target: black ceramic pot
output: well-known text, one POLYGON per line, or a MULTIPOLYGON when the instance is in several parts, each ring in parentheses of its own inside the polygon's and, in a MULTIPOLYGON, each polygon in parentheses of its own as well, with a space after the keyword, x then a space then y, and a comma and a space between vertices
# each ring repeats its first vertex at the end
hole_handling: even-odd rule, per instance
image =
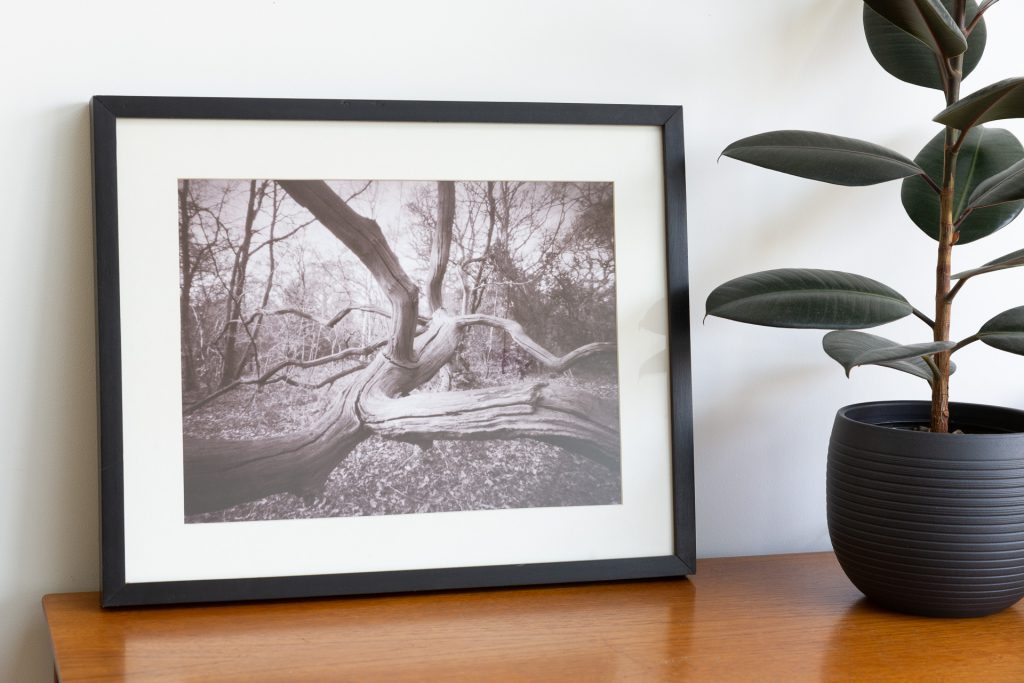
POLYGON ((951 427, 974 433, 944 435, 893 427, 928 423, 930 406, 927 402, 871 402, 845 407, 837 412, 829 447, 826 484, 828 528, 839 563, 853 584, 875 603, 899 611, 928 616, 963 617, 983 616, 1005 609, 1024 597, 1024 411, 969 404, 951 404, 951 427))

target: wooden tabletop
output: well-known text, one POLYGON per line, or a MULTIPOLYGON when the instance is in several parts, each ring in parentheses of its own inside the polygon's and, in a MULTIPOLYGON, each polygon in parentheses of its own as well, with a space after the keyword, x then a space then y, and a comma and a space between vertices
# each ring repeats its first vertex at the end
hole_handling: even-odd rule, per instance
POLYGON ((917 618, 882 611, 866 603, 844 577, 831 553, 700 560, 697 576, 686 579, 395 596, 101 611, 97 593, 54 594, 43 599, 61 681, 426 681, 894 681, 1024 681, 1024 603, 990 618, 958 620, 917 618))

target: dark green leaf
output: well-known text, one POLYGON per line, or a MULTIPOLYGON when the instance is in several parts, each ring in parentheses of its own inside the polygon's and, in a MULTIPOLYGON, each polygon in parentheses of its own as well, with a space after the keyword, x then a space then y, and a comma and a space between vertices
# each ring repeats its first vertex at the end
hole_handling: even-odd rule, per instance
POLYGON ((950 277, 955 280, 969 278, 977 275, 1020 266, 1024 266, 1024 249, 1005 255, 987 263, 981 267, 957 273, 950 277))
POLYGON ((968 201, 968 208, 974 209, 999 205, 1012 202, 1024 207, 1021 202, 1024 198, 1024 161, 1023 159, 1006 170, 979 183, 972 193, 968 201))
POLYGON ((956 345, 952 342, 936 342, 906 346, 880 336, 856 331, 833 331, 824 336, 823 347, 827 354, 843 366, 848 377, 854 367, 867 364, 873 364, 903 371, 931 382, 933 378, 932 372, 922 356, 949 349, 956 345))
POLYGON ((786 130, 759 134, 734 142, 723 151, 723 155, 773 170, 819 181, 848 186, 860 186, 876 184, 922 173, 922 169, 903 155, 878 145, 860 140, 815 132, 786 130))
POLYGON ((1012 353, 1024 355, 1024 306, 1020 306, 1001 313, 984 324, 977 334, 978 338, 989 346, 1012 353))
POLYGON ((901 295, 885 285, 864 276, 835 271, 810 269, 779 269, 756 273, 731 280, 715 289, 707 299, 707 314, 747 323, 785 328, 852 329, 874 327, 912 314, 913 308, 901 295))
POLYGON ((916 358, 921 358, 949 350, 956 346, 956 342, 948 341, 944 342, 932 342, 907 345, 895 345, 866 350, 852 360, 851 365, 855 367, 863 365, 874 364, 880 365, 887 362, 892 362, 916 358))
POLYGON ((940 0, 865 0, 865 4, 887 20, 925 44, 936 54, 948 58, 964 53, 968 48, 967 40, 946 8, 940 0))
MULTIPOLYGON (((982 183, 1006 170, 1024 158, 1024 147, 1013 134, 1006 130, 979 126, 968 131, 958 157, 955 185, 954 216, 958 217, 968 205, 968 199, 982 183)), ((917 226, 934 239, 938 239, 940 212, 939 195, 920 176, 904 179, 902 186, 902 199, 905 210, 917 226)), ((1008 224, 1018 216, 1024 208, 1024 202, 1015 202, 973 211, 959 227, 960 235, 958 244, 966 244, 991 234, 1008 224)), ((937 184, 942 181, 944 134, 940 132, 918 154, 915 161, 937 184)))
MULTIPOLYGON (((928 46, 896 26, 865 4, 863 15, 864 28, 869 48, 878 62, 887 72, 904 81, 920 86, 943 90, 937 55, 928 46)), ((987 29, 983 17, 968 38, 968 48, 964 55, 963 73, 965 77, 972 72, 979 62, 984 51, 987 40, 987 29)), ((968 0, 966 19, 969 24, 977 14, 978 6, 975 0, 968 0)), ((947 10, 952 12, 956 0, 942 0, 947 10)))
POLYGON ((966 97, 942 111, 933 119, 938 123, 962 130, 991 121, 1010 118, 1018 118, 1024 116, 1024 78, 1018 77, 1004 80, 984 88, 966 97))

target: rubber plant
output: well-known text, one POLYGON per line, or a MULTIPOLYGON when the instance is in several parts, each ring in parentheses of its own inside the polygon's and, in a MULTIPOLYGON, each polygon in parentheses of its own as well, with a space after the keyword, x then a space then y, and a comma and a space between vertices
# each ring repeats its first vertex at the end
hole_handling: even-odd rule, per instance
POLYGON ((866 141, 816 132, 788 130, 763 133, 739 140, 724 149, 724 156, 796 176, 847 186, 862 186, 902 179, 902 203, 912 221, 937 243, 934 312, 930 315, 916 308, 892 288, 863 275, 818 269, 777 269, 739 277, 716 288, 707 299, 707 314, 747 323, 777 327, 827 329, 822 346, 848 373, 856 366, 874 364, 910 373, 931 383, 931 432, 949 432, 949 376, 955 369, 950 356, 976 340, 1003 351, 1024 355, 1024 305, 997 314, 966 339, 950 340, 950 323, 956 296, 970 279, 1000 270, 1024 265, 1024 248, 982 265, 955 273, 952 269, 954 247, 987 237, 1009 224, 1024 208, 1024 146, 1007 130, 984 125, 995 120, 1024 117, 1024 78, 1012 78, 987 86, 961 99, 961 82, 977 66, 986 44, 985 14, 997 0, 864 0, 864 27, 871 52, 884 69, 905 82, 942 91, 947 105, 933 120, 944 127, 912 160, 895 151, 866 141), (858 330, 875 327, 913 314, 930 328, 931 338, 906 345, 858 330))

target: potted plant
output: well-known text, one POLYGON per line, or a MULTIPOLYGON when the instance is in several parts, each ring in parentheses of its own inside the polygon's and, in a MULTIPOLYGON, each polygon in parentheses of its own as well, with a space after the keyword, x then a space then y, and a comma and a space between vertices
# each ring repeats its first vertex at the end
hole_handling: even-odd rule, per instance
POLYGON ((901 611, 938 616, 977 616, 1003 610, 1024 596, 1024 411, 949 402, 949 377, 955 369, 951 357, 968 344, 979 342, 1003 351, 1024 355, 1024 305, 999 313, 966 338, 951 339, 950 324, 957 293, 971 280, 995 271, 1024 265, 1024 249, 958 273, 951 270, 955 247, 983 238, 1008 225, 1024 208, 1024 147, 1009 131, 984 125, 1000 119, 1024 117, 1024 77, 1004 80, 960 98, 961 81, 976 67, 986 44, 985 14, 996 0, 865 0, 864 27, 870 50, 883 68, 903 81, 943 91, 947 106, 933 119, 944 127, 912 160, 892 150, 860 140, 807 131, 772 131, 740 140, 725 148, 723 155, 791 175, 842 185, 860 186, 902 179, 902 203, 913 222, 937 243, 934 312, 924 313, 887 285, 861 275, 828 270, 780 269, 739 277, 716 288, 707 299, 707 314, 747 323, 777 327, 825 329, 824 350, 847 370, 866 364, 881 365, 920 377, 931 385, 931 400, 852 405, 838 410, 829 447, 826 488, 829 531, 838 560, 853 583, 873 601, 901 611), (905 344, 860 331, 913 315, 923 323, 922 339, 905 344))

